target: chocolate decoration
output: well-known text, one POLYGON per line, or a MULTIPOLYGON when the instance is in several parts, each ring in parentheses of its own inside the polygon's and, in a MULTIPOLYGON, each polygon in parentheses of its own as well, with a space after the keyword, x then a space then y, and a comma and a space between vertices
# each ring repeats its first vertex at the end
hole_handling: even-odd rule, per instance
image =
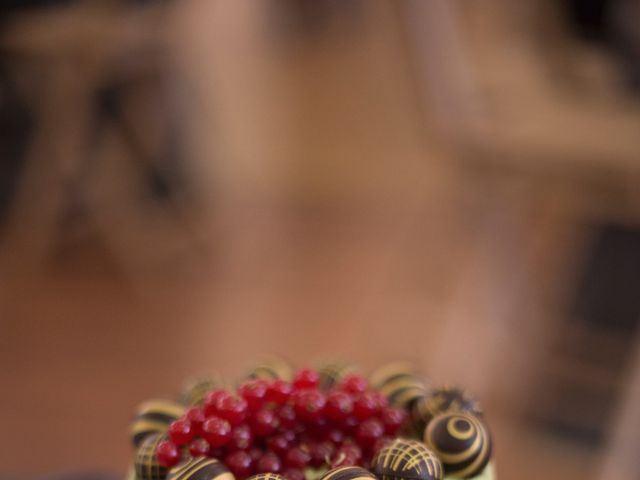
POLYGON ((450 412, 437 415, 428 425, 424 434, 424 441, 436 454, 442 462, 447 475, 456 478, 468 478, 476 476, 483 471, 490 459, 492 447, 490 435, 484 422, 477 416, 464 412, 450 412))
POLYGON ((340 382, 344 377, 357 371, 357 369, 353 364, 338 362, 329 362, 321 365, 318 370, 320 377, 320 389, 324 390, 328 390, 340 382))
POLYGON ((263 379, 267 380, 280 379, 287 381, 291 381, 293 377, 293 370, 290 364, 281 358, 275 357, 268 357, 250 371, 246 376, 246 378, 253 379, 263 379))
POLYGON ((164 480, 167 473, 167 469, 158 463, 156 453, 158 444, 166 438, 164 434, 154 433, 145 438, 137 451, 134 462, 135 466, 136 478, 139 480, 164 480))
POLYGON ((322 476, 320 480, 370 480, 372 479, 377 480, 375 475, 363 468, 355 466, 342 466, 328 471, 322 476))
POLYGON ((433 452, 426 447, 424 443, 414 440, 399 438, 391 442, 388 446, 384 447, 376 454, 371 463, 371 471, 381 480, 441 480, 443 476, 443 468, 440 461, 433 452))
POLYGON ((283 476, 275 473, 263 473, 255 475, 254 475, 248 478, 247 480, 285 480, 287 479, 283 476))
POLYGON ((195 457, 181 463, 169 470, 167 480, 234 480, 233 474, 228 470, 226 466, 216 459, 207 457, 195 457))
POLYGON ((185 384, 180 399, 181 403, 187 406, 199 406, 203 405, 206 395, 212 390, 219 388, 223 388, 227 387, 226 383, 222 377, 218 375, 209 376, 192 379, 185 384))
POLYGON ((372 387, 386 395, 393 406, 404 408, 410 408, 415 401, 425 395, 426 391, 426 387, 423 381, 418 378, 413 372, 412 368, 408 364, 401 362, 395 362, 387 365, 375 371, 370 378, 370 383, 372 387))
POLYGON ((168 429, 170 424, 182 416, 185 412, 185 408, 177 403, 166 400, 152 400, 139 405, 137 414, 131 424, 130 431, 131 436, 134 446, 139 446, 146 437, 153 433, 165 433, 168 429))
POLYGON ((423 432, 425 427, 433 417, 441 413, 450 412, 469 412, 477 415, 481 414, 481 410, 477 401, 462 389, 454 387, 439 387, 431 390, 424 396, 414 402, 411 411, 411 417, 414 428, 418 432, 423 432))

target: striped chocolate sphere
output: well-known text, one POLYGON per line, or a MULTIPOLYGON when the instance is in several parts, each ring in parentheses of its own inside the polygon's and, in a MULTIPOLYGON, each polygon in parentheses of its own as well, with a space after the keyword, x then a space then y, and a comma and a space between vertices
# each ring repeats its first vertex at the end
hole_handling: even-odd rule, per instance
POLYGON ((323 390, 328 390, 338 383, 347 375, 354 373, 356 373, 357 369, 354 365, 348 363, 338 362, 328 362, 320 365, 318 371, 320 378, 320 388, 323 390))
POLYGON ((143 403, 139 407, 137 413, 131 424, 130 431, 131 436, 134 446, 139 446, 148 435, 155 433, 163 433, 167 431, 171 423, 181 417, 185 412, 185 408, 174 402, 166 400, 154 400, 143 403))
POLYGON ((398 438, 382 449, 376 454, 371 463, 371 471, 381 480, 441 480, 443 476, 443 468, 440 461, 433 452, 426 447, 424 443, 414 440, 398 438))
POLYGON ((268 357, 261 362, 247 373, 246 378, 253 379, 262 379, 266 380, 281 379, 287 381, 291 381, 293 377, 293 370, 290 364, 286 361, 277 357, 268 357))
POLYGON ((480 414, 481 412, 478 402, 462 389, 454 387, 439 387, 431 390, 423 397, 416 400, 413 405, 411 411, 411 417, 414 428, 419 432, 423 432, 425 427, 433 417, 441 413, 450 412, 469 412, 475 414, 480 414))
POLYGON ((450 412, 437 415, 428 425, 424 434, 424 441, 436 454, 442 462, 447 475, 456 478, 469 478, 480 474, 490 460, 492 447, 490 435, 486 426, 482 420, 474 415, 464 412, 450 412))
POLYGON ((219 461, 213 458, 205 457, 195 457, 181 463, 169 470, 167 480, 234 480, 233 474, 219 461))
POLYGON ((275 473, 262 473, 250 477, 246 480, 285 480, 287 479, 283 476, 275 473))
POLYGON ((164 480, 167 473, 167 469, 158 463, 156 454, 159 443, 167 438, 164 434, 155 433, 146 437, 136 452, 134 464, 136 476, 137 480, 164 480))
POLYGON ((204 376, 206 377, 193 378, 184 385, 180 399, 181 403, 188 406, 198 406, 202 405, 207 394, 212 390, 219 388, 224 388, 227 386, 223 378, 219 375, 204 376))
POLYGON ((376 476, 367 470, 363 468, 355 466, 342 466, 328 471, 322 476, 320 480, 369 480, 373 479, 376 480, 376 476))
POLYGON ((396 407, 409 408, 419 398, 423 397, 426 392, 426 387, 423 381, 418 378, 413 372, 412 368, 408 364, 401 362, 389 364, 375 371, 370 378, 370 383, 373 388, 381 392, 388 397, 390 403, 396 407))

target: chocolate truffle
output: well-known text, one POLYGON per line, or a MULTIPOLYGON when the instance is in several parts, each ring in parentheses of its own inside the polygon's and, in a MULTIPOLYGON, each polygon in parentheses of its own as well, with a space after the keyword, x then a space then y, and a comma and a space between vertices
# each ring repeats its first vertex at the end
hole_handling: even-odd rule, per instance
POLYGON ((408 408, 419 398, 423 397, 426 392, 426 387, 423 381, 418 378, 413 372, 412 368, 407 364, 403 362, 399 362, 389 364, 375 371, 370 378, 370 383, 373 388, 378 390, 387 396, 391 404, 397 407, 408 408))
POLYGON ((438 415, 431 420, 424 433, 424 441, 435 453, 442 462, 447 475, 456 478, 468 478, 473 477, 481 473, 489 461, 492 448, 490 435, 486 426, 482 420, 474 415, 464 412, 451 412, 438 415))
POLYGON ((163 433, 167 431, 171 423, 181 417, 185 412, 185 408, 177 403, 166 400, 154 400, 143 403, 139 406, 138 411, 131 425, 130 432, 134 446, 139 446, 144 439, 149 435, 153 433, 163 433))
POLYGON ((418 399, 414 402, 411 411, 411 418, 415 429, 419 432, 423 432, 425 427, 433 417, 441 413, 450 412, 469 412, 478 415, 481 411, 478 402, 462 389, 454 387, 441 387, 430 390, 425 396, 418 399))
POLYGON ((286 478, 281 475, 274 473, 262 473, 250 477, 246 480, 286 480, 286 478))
POLYGON ((206 457, 195 457, 181 463, 169 470, 167 480, 234 480, 233 474, 217 459, 206 457))
POLYGON ((414 440, 399 438, 391 442, 388 446, 384 447, 376 454, 371 463, 371 471, 381 480, 441 480, 443 476, 443 468, 440 461, 433 452, 426 447, 424 443, 414 440))
POLYGON ((281 379, 287 381, 291 381, 293 376, 293 370, 290 364, 286 361, 277 357, 268 357, 258 364, 258 365, 248 372, 245 378, 254 379, 262 379, 266 380, 281 379))
POLYGON ((356 373, 357 369, 354 365, 348 363, 338 362, 328 362, 320 365, 318 369, 320 377, 320 388, 323 390, 328 390, 337 384, 347 375, 354 373, 356 373))
POLYGON ((223 378, 219 375, 212 375, 203 377, 194 378, 187 382, 183 388, 180 398, 181 403, 188 406, 201 406, 204 402, 206 395, 212 390, 219 388, 225 388, 227 386, 223 378))
POLYGON ((156 454, 159 443, 167 438, 164 434, 154 433, 147 436, 142 442, 136 453, 134 464, 137 480, 163 480, 167 473, 167 469, 159 464, 157 458, 156 454))
POLYGON ((372 479, 377 480, 374 474, 363 468, 355 466, 342 466, 330 470, 323 475, 320 480, 370 480, 372 479))

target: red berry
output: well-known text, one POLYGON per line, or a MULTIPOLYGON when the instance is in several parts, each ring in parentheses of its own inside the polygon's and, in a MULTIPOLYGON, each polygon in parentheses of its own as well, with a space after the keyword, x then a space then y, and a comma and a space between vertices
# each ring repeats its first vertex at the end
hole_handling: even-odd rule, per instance
POLYGON ((228 421, 218 417, 209 417, 204 423, 202 429, 202 434, 206 441, 213 447, 221 447, 227 444, 231 438, 231 427, 228 421))
POLYGON ((192 427, 189 421, 185 419, 180 419, 171 423, 169 427, 168 433, 169 437, 173 443, 179 446, 185 445, 191 441, 194 435, 193 432, 192 427))
POLYGON ((233 396, 225 390, 220 389, 216 389, 208 393, 206 397, 204 403, 204 410, 205 416, 212 416, 217 414, 218 404, 225 398, 233 396))
POLYGON ((251 457, 248 453, 241 450, 237 450, 227 455, 224 460, 225 464, 237 479, 243 479, 249 476, 254 472, 252 467, 253 461, 251 457))
POLYGON ((288 405, 285 405, 277 410, 277 415, 280 421, 280 425, 282 429, 288 430, 292 429, 296 426, 297 420, 296 414, 292 406, 288 405))
POLYGON ((325 439, 333 443, 334 445, 338 445, 342 443, 344 439, 344 434, 342 430, 336 428, 329 430, 326 434, 325 439))
POLYGON ((156 449, 157 460, 160 465, 167 468, 170 468, 176 465, 179 461, 181 457, 180 451, 177 445, 172 442, 168 440, 162 440, 158 445, 156 449))
POLYGON ((290 442, 294 439, 289 440, 285 434, 278 434, 267 439, 267 447, 274 452, 279 455, 284 455, 287 451, 290 445, 290 442))
POLYGON ((283 380, 279 379, 274 379, 269 385, 267 389, 266 398, 267 402, 272 402, 278 405, 284 405, 290 397, 293 390, 292 386, 287 382, 283 380))
POLYGON ((355 374, 349 374, 343 378, 338 387, 340 389, 346 392, 353 394, 359 394, 363 393, 367 390, 368 386, 367 382, 362 376, 355 374))
POLYGON ((272 410, 264 409, 256 412, 251 421, 252 430, 255 435, 260 436, 265 436, 269 435, 275 431, 279 424, 277 416, 272 410))
POLYGON ((305 480, 305 476, 303 471, 301 469, 295 468, 288 468, 283 472, 283 476, 288 480, 305 480))
POLYGON ((402 409, 398 408, 390 407, 386 407, 381 411, 380 418, 384 425, 386 434, 393 436, 397 434, 404 424, 408 416, 406 411, 402 409))
POLYGON ((233 428, 231 432, 231 436, 230 441, 227 446, 230 450, 247 450, 252 446, 253 442, 253 436, 251 430, 249 426, 245 424, 241 424, 233 428))
POLYGON ((322 416, 326 401, 324 396, 321 392, 313 390, 306 390, 297 399, 294 409, 297 417, 303 421, 312 422, 322 416))
POLYGON ((242 398, 231 396, 225 397, 220 400, 217 405, 218 416, 225 419, 233 426, 240 424, 246 419, 248 408, 247 402, 242 398))
POLYGON ((337 422, 341 421, 353 413, 353 401, 351 396, 347 393, 343 391, 332 391, 327 397, 325 413, 328 418, 333 421, 337 422))
POLYGON ((307 423, 307 428, 309 432, 310 437, 316 440, 321 440, 325 438, 327 433, 331 428, 328 421, 325 417, 320 417, 316 419, 307 423))
POLYGON ((192 441, 189 446, 189 452, 193 457, 204 456, 208 455, 210 451, 210 445, 203 438, 199 438, 192 441))
POLYGON ((360 423, 358 419, 354 416, 351 416, 342 421, 342 428, 345 434, 352 434, 360 423))
POLYGON ((245 382, 239 387, 238 391, 242 397, 246 400, 249 410, 255 411, 262 407, 266 396, 268 383, 264 380, 256 379, 245 382))
POLYGON ((332 467, 353 465, 357 465, 362 459, 362 453, 361 449, 357 446, 353 444, 345 444, 337 450, 331 463, 332 467))
POLYGON ((267 452, 259 458, 256 464, 256 473, 279 473, 282 467, 281 462, 277 455, 271 452, 267 452))
POLYGON ((380 450, 390 444, 392 440, 392 438, 388 437, 382 437, 375 441, 371 450, 374 455, 380 450))
POLYGON ((221 447, 212 448, 214 447, 210 448, 208 456, 212 458, 219 459, 223 459, 226 453, 226 452, 225 448, 221 447))
POLYGON ((301 469, 307 466, 311 458, 310 454, 306 451, 299 447, 292 447, 286 452, 284 460, 286 466, 290 468, 299 468, 301 469))
POLYGON ((378 413, 379 404, 375 397, 372 393, 365 393, 355 400, 354 405, 354 416, 359 420, 365 420, 370 418, 378 413))
POLYGON ((306 368, 298 371, 295 376, 293 380, 293 384, 294 388, 302 390, 303 389, 313 389, 318 387, 320 381, 320 377, 317 371, 312 369, 306 368))
POLYGON ((264 453, 262 449, 258 447, 253 447, 248 450, 248 453, 251 458, 253 462, 256 462, 264 453))
POLYGON ((385 431, 383 423, 379 420, 375 418, 371 418, 358 425, 356 432, 356 439, 359 445, 366 449, 370 449, 378 439, 384 435, 385 431))
POLYGON ((194 435, 200 435, 202 425, 206 419, 203 409, 199 407, 196 406, 188 408, 185 414, 185 418, 191 423, 194 435))
POLYGON ((309 452, 311 456, 310 464, 314 467, 319 467, 326 463, 332 456, 334 452, 335 448, 333 444, 329 441, 323 441, 319 442, 314 442, 309 445, 309 452))
POLYGON ((377 392, 372 392, 373 395, 378 405, 378 410, 381 410, 389 406, 389 402, 387 396, 380 392, 375 391, 377 392))

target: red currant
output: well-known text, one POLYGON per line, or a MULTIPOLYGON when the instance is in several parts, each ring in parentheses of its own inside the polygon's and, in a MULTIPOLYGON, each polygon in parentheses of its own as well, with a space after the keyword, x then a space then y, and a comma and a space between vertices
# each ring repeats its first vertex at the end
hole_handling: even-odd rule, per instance
POLYGON ((212 458, 219 459, 223 459, 226 453, 226 452, 225 448, 221 447, 212 448, 214 447, 210 448, 208 456, 212 458))
POLYGON ((256 473, 279 473, 282 467, 281 461, 277 455, 271 452, 267 452, 259 458, 256 464, 256 473))
POLYGON ((277 410, 277 415, 280 421, 280 425, 282 429, 288 430, 292 429, 296 426, 297 420, 296 414, 292 406, 288 405, 285 405, 277 410))
POLYGON ((288 480, 305 480, 305 476, 303 471, 301 469, 295 468, 288 468, 283 472, 283 476, 288 480))
POLYGON ((253 473, 253 461, 250 455, 246 451, 238 450, 228 454, 225 458, 224 463, 234 475, 238 479, 243 479, 249 476, 253 473))
POLYGON ((381 410, 389 406, 389 402, 387 396, 382 393, 383 392, 376 392, 372 392, 372 393, 378 405, 378 410, 381 410))
POLYGON ((299 468, 301 469, 307 466, 311 458, 310 454, 305 450, 299 447, 292 447, 286 452, 284 460, 286 466, 290 468, 299 468))
POLYGON ((209 454, 210 450, 210 445, 203 438, 199 438, 192 441, 189 446, 189 450, 190 454, 194 457, 205 456, 209 454))
POLYGON ((387 407, 381 410, 380 418, 384 425, 386 434, 393 436, 397 434, 404 424, 406 420, 408 415, 406 411, 402 409, 398 408, 391 407, 387 407))
POLYGON ((268 385, 265 380, 257 379, 253 380, 250 380, 244 383, 239 387, 238 391, 247 403, 249 410, 255 411, 261 408, 265 400, 268 385))
POLYGON ((217 405, 218 416, 225 419, 233 426, 240 424, 246 419, 248 408, 247 402, 242 398, 231 396, 222 398, 217 405))
POLYGON ((213 447, 221 447, 227 444, 231 438, 231 427, 228 421, 218 417, 209 417, 204 423, 202 429, 202 434, 206 441, 213 447))
POLYGON ((346 392, 353 394, 359 394, 363 393, 367 390, 368 386, 366 379, 359 375, 355 374, 350 374, 345 376, 339 384, 338 388, 346 392))
POLYGON ((353 401, 351 396, 347 393, 343 391, 332 391, 327 397, 325 413, 328 418, 333 421, 337 422, 341 421, 353 413, 353 401))
POLYGON ((184 419, 180 419, 175 421, 170 424, 168 432, 169 436, 173 443, 179 446, 185 445, 191 441, 194 435, 194 433, 191 424, 188 420, 184 419))
POLYGON ((345 444, 338 449, 335 454, 332 464, 333 467, 340 466, 353 465, 357 465, 362 459, 362 451, 357 445, 353 444, 345 444))
POLYGON ((379 420, 375 418, 370 418, 359 425, 356 430, 356 439, 359 445, 367 449, 370 449, 378 439, 384 435, 385 431, 383 423, 379 420))
POLYGON ((320 442, 316 442, 309 444, 309 452, 311 456, 310 464, 314 467, 320 467, 331 458, 334 452, 335 448, 333 444, 329 441, 322 441, 320 442))
POLYGON ((233 396, 227 391, 220 389, 210 391, 205 398, 204 405, 204 412, 207 417, 217 414, 218 404, 225 398, 233 396))
POLYGON ((328 421, 325 417, 320 417, 312 421, 307 423, 307 429, 308 427, 310 437, 316 440, 321 440, 325 438, 327 433, 331 428, 328 421))
POLYGON ((196 406, 188 408, 185 414, 185 418, 191 423, 194 435, 200 435, 202 425, 206 419, 203 409, 199 407, 196 406))
POLYGON ((257 436, 266 436, 275 431, 279 424, 277 416, 272 410, 264 409, 256 412, 251 421, 252 431, 257 436))
POLYGON ((284 405, 292 394, 293 388, 289 383, 283 380, 279 379, 274 379, 268 386, 266 395, 266 399, 268 402, 272 402, 278 405, 284 405))
POLYGON ((284 455, 289 448, 290 442, 284 435, 278 434, 267 439, 267 447, 274 452, 279 455, 284 455))
POLYGON ((248 450, 248 453, 251 458, 253 462, 256 462, 264 453, 262 449, 258 447, 253 447, 248 450))
POLYGON ((342 421, 342 428, 345 434, 352 434, 360 423, 358 419, 354 416, 351 416, 342 421))
POLYGON ((325 438, 329 441, 333 443, 335 445, 339 445, 343 442, 344 438, 344 434, 342 430, 335 428, 330 430, 326 433, 326 434, 325 438))
POLYGON ((355 400, 354 405, 354 416, 359 420, 365 420, 377 414, 379 406, 378 402, 373 394, 365 392, 360 397, 355 400))
POLYGON ((390 444, 392 440, 392 438, 388 437, 382 437, 375 441, 371 450, 374 455, 380 450, 390 444))
POLYGON ((168 440, 162 440, 158 445, 156 449, 157 460, 160 465, 167 468, 170 468, 176 465, 180 460, 181 456, 180 451, 177 445, 172 442, 168 440))
POLYGON ((232 450, 247 450, 252 446, 253 442, 253 436, 251 430, 249 426, 245 424, 241 424, 233 428, 231 432, 231 438, 229 443, 227 447, 232 450))
POLYGON ((326 401, 324 396, 321 392, 313 390, 306 390, 297 399, 294 409, 297 417, 303 421, 312 422, 316 420, 322 416, 326 401))
POLYGON ((320 377, 317 371, 309 368, 305 368, 298 371, 295 376, 293 380, 293 387, 300 390, 305 389, 313 389, 318 387, 320 381, 320 377))

